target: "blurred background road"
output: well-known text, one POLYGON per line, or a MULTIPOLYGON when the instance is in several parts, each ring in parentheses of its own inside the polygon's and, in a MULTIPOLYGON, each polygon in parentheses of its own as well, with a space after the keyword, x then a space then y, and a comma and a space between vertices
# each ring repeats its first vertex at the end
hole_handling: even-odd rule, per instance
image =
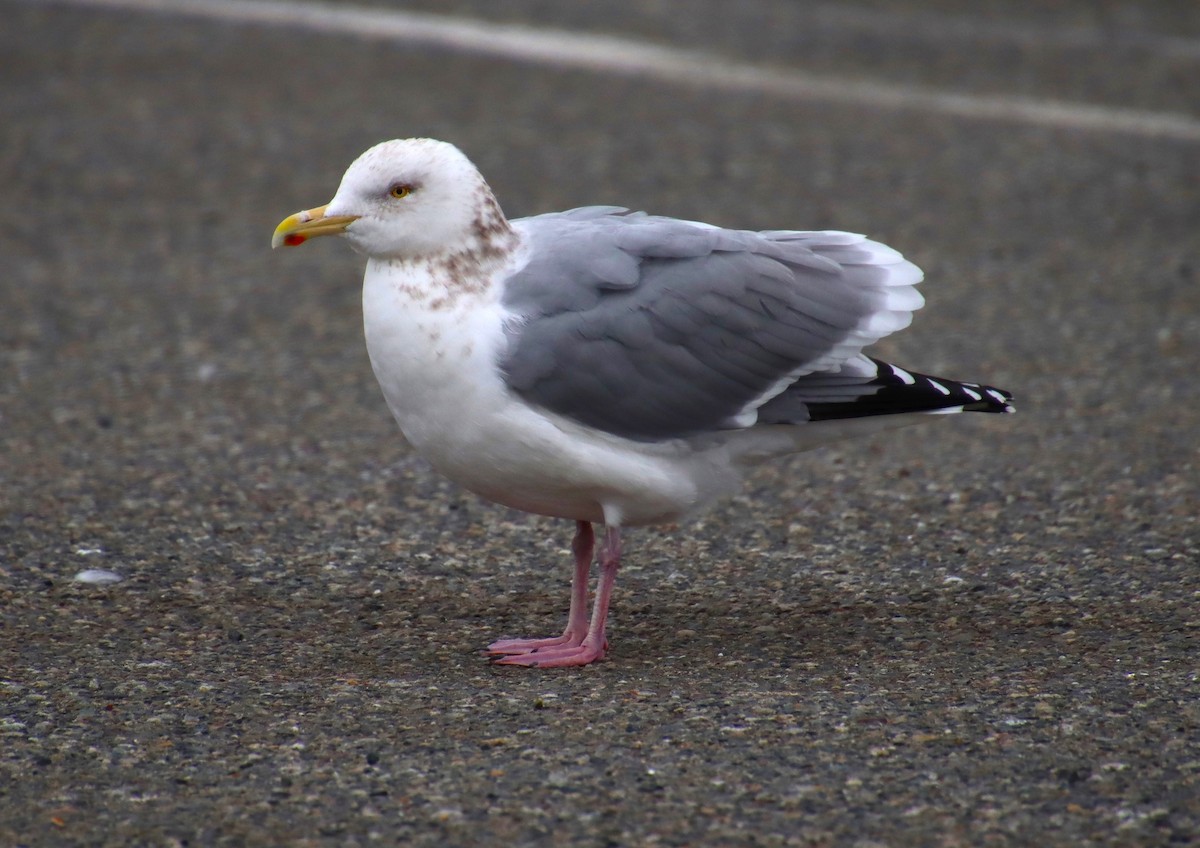
POLYGON ((0 3, 0 643, 0 844, 13 845, 1181 845, 1200 843, 1200 402, 1200 6, 1190 2, 903 2, 430 0, 362 6, 230 2, 0 3), (610 660, 565 673, 492 668, 478 650, 495 637, 555 630, 565 614, 570 526, 502 510, 444 483, 403 447, 374 383, 361 341, 358 257, 336 243, 272 255, 268 236, 282 216, 329 200, 346 165, 372 142, 417 134, 453 140, 479 165, 511 217, 599 202, 745 228, 840 228, 872 234, 925 268, 927 305, 909 330, 874 350, 909 367, 1014 390, 1018 416, 973 416, 836 447, 761 470, 742 496, 689 525, 631 532, 612 610, 610 660), (109 585, 75 580, 89 568, 121 576, 109 585))

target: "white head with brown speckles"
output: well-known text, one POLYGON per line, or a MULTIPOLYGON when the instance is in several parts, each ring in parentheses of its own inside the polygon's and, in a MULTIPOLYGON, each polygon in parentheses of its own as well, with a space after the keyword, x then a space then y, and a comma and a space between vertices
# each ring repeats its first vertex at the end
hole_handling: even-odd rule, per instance
POLYGON ((377 259, 431 260, 456 254, 486 252, 505 247, 513 234, 482 175, 459 149, 446 142, 423 138, 386 141, 371 147, 349 166, 335 195, 326 207, 299 213, 282 222, 272 244, 294 246, 315 235, 342 234, 357 251, 377 259))

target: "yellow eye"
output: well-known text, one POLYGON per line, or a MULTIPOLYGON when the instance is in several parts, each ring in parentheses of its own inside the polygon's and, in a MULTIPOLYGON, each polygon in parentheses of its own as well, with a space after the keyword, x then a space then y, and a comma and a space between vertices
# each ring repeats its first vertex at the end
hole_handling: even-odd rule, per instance
POLYGON ((388 194, 393 198, 398 199, 402 199, 410 195, 412 191, 412 187, 405 184, 396 184, 391 187, 388 194))

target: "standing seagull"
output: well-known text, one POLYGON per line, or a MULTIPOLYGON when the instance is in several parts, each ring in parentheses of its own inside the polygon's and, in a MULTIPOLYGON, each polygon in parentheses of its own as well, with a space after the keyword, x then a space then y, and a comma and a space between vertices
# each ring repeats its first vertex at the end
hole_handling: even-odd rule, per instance
POLYGON ((567 627, 559 637, 496 641, 487 648, 501 663, 545 667, 586 665, 606 655, 606 616, 621 554, 620 527, 678 521, 737 489, 750 465, 911 422, 917 414, 1012 411, 1008 391, 922 375, 864 356, 862 348, 907 325, 924 300, 915 288, 923 273, 891 248, 844 231, 740 231, 609 207, 588 207, 508 221, 479 171, 455 146, 428 138, 380 142, 348 168, 331 203, 287 217, 275 231, 271 246, 297 246, 312 237, 339 234, 367 258, 363 297, 366 344, 375 375, 404 436, 440 473, 489 500, 525 511, 575 520, 574 573, 567 627), (598 586, 589 624, 586 608, 596 522, 604 523, 598 586))

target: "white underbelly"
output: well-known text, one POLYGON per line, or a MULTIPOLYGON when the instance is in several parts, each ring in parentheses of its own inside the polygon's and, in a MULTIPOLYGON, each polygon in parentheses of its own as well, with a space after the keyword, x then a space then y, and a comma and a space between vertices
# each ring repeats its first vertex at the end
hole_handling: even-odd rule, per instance
POLYGON ((415 408, 394 393, 387 399, 398 424, 416 450, 442 474, 487 499, 523 511, 564 518, 629 525, 674 520, 698 507, 705 498, 704 486, 692 473, 692 462, 659 446, 642 446, 600 434, 541 413, 509 395, 493 397, 487 412, 465 414, 453 403, 415 408))

